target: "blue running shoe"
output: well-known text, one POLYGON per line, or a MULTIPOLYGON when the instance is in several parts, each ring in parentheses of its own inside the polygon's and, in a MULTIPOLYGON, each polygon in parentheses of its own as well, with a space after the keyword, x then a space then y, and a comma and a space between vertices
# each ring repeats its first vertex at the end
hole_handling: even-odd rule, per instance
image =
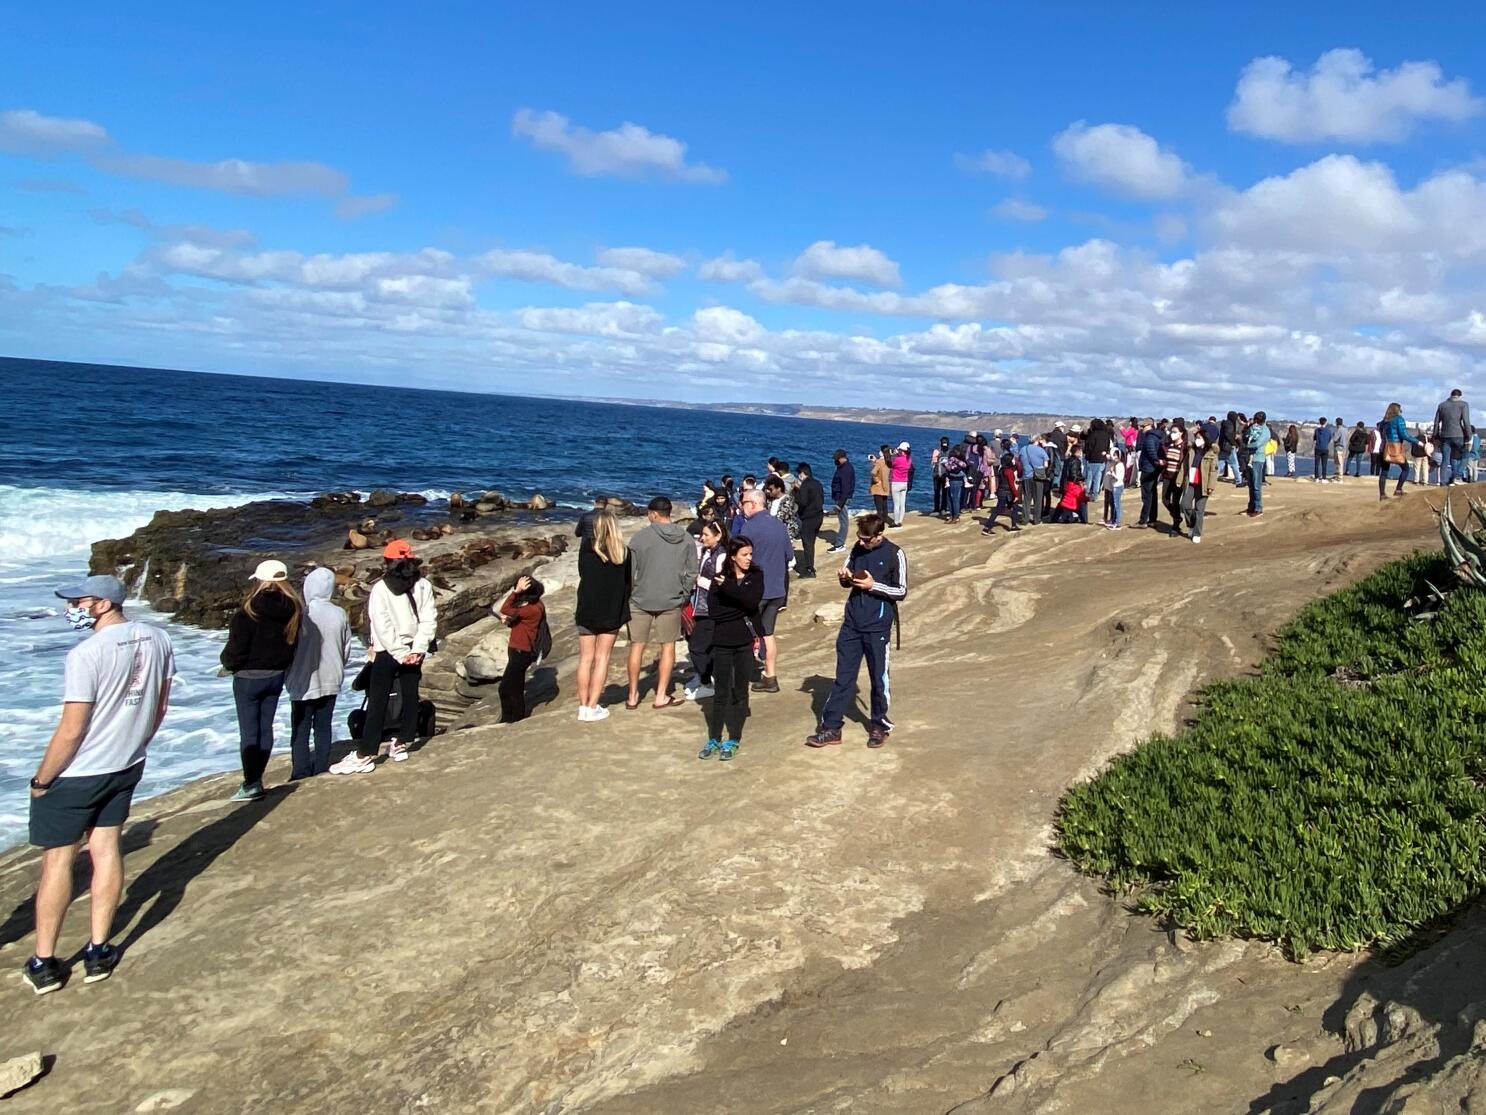
POLYGON ((728 740, 720 743, 720 761, 729 761, 734 758, 738 750, 739 745, 736 741, 728 740))
POLYGON ((722 750, 723 746, 717 739, 709 739, 705 745, 698 754, 698 759, 705 760, 722 750))

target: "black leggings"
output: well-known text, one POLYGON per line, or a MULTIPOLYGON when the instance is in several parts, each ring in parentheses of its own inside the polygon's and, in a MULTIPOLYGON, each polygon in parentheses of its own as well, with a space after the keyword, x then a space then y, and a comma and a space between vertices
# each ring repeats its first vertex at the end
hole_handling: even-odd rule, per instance
POLYGON ((500 723, 514 723, 527 718, 525 691, 526 674, 535 661, 535 653, 516 649, 509 649, 505 670, 499 684, 499 694, 502 711, 500 723))
POLYGON ((379 651, 373 661, 369 680, 367 714, 362 738, 358 744, 358 753, 366 757, 375 757, 379 752, 385 723, 388 699, 395 684, 398 689, 401 701, 400 723, 396 738, 401 742, 408 743, 417 738, 417 727, 421 665, 403 665, 385 651, 379 651))
MULTIPOLYGON (((1380 497, 1385 494, 1391 468, 1395 465, 1384 461, 1378 476, 1380 497)), ((1395 466, 1400 470, 1395 491, 1402 491, 1406 482, 1411 474, 1409 464, 1405 463, 1399 463, 1395 466)))
POLYGON ((744 722, 749 713, 749 689, 754 663, 751 645, 731 647, 713 646, 712 651, 712 669, 715 694, 707 716, 709 739, 740 741, 744 722))
POLYGON ((874 503, 876 514, 886 522, 887 516, 889 496, 873 494, 872 498, 874 503))
POLYGON ((284 686, 285 676, 282 671, 265 678, 233 677, 233 689, 240 734, 240 751, 244 783, 251 785, 260 782, 270 758, 273 746, 274 722, 277 706, 284 686))

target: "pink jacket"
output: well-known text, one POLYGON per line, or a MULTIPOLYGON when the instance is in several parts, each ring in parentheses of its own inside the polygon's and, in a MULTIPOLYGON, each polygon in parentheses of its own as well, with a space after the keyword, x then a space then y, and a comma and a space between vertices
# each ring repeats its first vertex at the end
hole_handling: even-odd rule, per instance
POLYGON ((908 482, 911 460, 909 454, 900 451, 893 459, 890 466, 890 478, 893 483, 904 483, 908 482))

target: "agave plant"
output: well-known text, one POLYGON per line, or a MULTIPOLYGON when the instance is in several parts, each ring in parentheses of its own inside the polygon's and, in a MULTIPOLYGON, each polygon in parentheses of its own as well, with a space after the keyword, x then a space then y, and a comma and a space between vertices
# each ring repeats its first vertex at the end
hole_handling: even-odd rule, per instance
POLYGON ((1435 508, 1445 552, 1455 573, 1461 582, 1479 588, 1486 588, 1486 549, 1481 532, 1486 529, 1486 505, 1472 497, 1468 500, 1474 524, 1468 518, 1464 527, 1456 522, 1451 503, 1447 496, 1443 510, 1435 508))

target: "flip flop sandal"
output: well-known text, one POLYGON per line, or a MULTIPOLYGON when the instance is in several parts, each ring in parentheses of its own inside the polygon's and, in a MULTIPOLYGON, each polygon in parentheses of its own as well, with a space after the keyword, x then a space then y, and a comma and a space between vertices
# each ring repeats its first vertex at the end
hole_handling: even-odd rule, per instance
POLYGON ((651 706, 655 709, 660 710, 681 706, 687 703, 684 700, 673 695, 665 703, 651 706))
POLYGON ((636 702, 632 704, 626 700, 624 708, 629 711, 639 710, 641 702, 636 702))

